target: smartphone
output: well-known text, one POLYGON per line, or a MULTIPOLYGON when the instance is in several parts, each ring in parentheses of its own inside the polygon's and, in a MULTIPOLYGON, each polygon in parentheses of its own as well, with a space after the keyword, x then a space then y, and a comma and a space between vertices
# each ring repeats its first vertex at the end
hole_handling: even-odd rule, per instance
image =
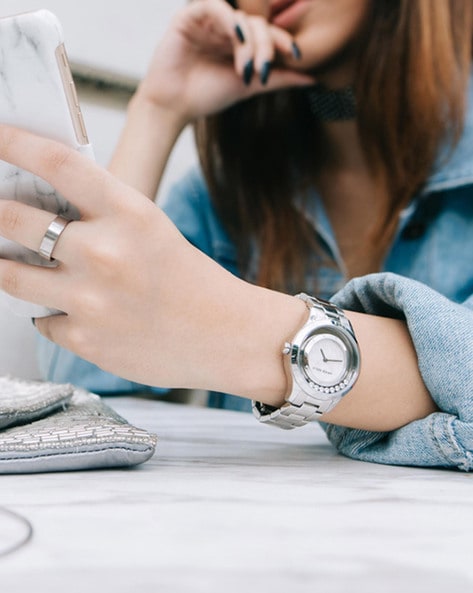
MULTIPOLYGON (((0 18, 0 122, 28 130, 39 135, 59 141, 93 158, 93 150, 88 138, 66 52, 62 27, 56 16, 48 10, 39 10, 7 17, 0 18)), ((76 219, 80 214, 43 179, 0 160, 0 199, 18 200, 38 208, 59 214, 69 219, 76 219)), ((22 261, 30 264, 46 266, 56 265, 42 259, 38 254, 0 237, 0 257, 22 261)), ((0 304, 5 304, 16 314, 33 317, 49 315, 56 311, 21 301, 0 291, 0 304)))

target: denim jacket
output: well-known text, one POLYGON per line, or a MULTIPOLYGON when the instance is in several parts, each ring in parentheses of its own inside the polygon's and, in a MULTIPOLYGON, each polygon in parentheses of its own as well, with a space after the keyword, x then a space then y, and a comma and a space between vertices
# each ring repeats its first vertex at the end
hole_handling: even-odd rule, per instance
MULTIPOLYGON (((462 137, 453 151, 441 150, 430 177, 400 216, 398 227, 381 272, 354 279, 346 284, 343 264, 332 227, 318 195, 314 191, 305 207, 305 213, 317 235, 323 257, 317 269, 318 296, 331 299, 343 308, 383 316, 399 318, 406 321, 417 353, 420 371, 426 386, 440 411, 391 432, 372 432, 322 424, 329 439, 341 453, 356 459, 389 464, 454 467, 467 471, 473 471, 473 158, 473 90, 470 88, 469 107, 462 137), (323 261, 331 261, 332 265, 323 265, 323 261)), ((217 218, 200 171, 193 170, 176 184, 161 206, 188 240, 234 274, 238 273, 235 247, 217 218)), ((69 381, 100 393, 133 392, 144 387, 104 372, 44 339, 40 339, 39 352, 40 366, 45 378, 56 381, 69 381)), ((210 405, 249 411, 248 400, 224 394, 211 394, 210 405)))

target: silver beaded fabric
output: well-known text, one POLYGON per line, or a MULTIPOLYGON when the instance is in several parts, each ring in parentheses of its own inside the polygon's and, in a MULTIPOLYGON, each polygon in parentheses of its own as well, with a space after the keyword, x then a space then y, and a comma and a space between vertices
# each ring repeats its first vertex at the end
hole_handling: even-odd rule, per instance
MULTIPOLYGON (((83 390, 75 389, 61 408, 38 420, 25 424, 19 424, 0 431, 0 473, 27 473, 78 470, 132 466, 145 462, 154 454, 157 441, 156 436, 130 424, 102 401, 100 397, 83 390)), ((25 388, 30 386, 26 381, 25 388)))
POLYGON ((35 381, 27 381, 7 376, 0 376, 0 430, 9 426, 31 422, 61 408, 69 402, 73 393, 73 385, 65 384, 57 384, 35 381))
POLYGON ((307 90, 311 111, 315 118, 321 121, 342 121, 351 120, 356 117, 356 100, 353 88, 349 87, 337 90, 328 89, 322 85, 317 85, 307 90))

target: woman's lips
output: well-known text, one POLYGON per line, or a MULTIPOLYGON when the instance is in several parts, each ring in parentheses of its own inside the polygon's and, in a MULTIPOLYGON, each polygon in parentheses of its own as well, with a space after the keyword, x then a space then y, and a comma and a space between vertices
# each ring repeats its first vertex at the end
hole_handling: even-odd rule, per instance
POLYGON ((271 20, 277 15, 283 11, 287 8, 292 4, 293 4, 298 0, 276 0, 270 4, 270 20, 271 20))
POLYGON ((283 28, 289 28, 299 17, 301 12, 307 3, 307 0, 275 0, 270 7, 270 15, 269 20, 274 25, 283 28))

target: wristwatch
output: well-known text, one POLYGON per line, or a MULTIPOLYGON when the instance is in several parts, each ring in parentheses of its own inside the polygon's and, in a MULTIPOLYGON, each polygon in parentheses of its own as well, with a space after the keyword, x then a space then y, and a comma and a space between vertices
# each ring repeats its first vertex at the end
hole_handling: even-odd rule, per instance
POLYGON ((360 367, 360 354, 358 344, 351 324, 342 310, 332 303, 301 293, 296 296, 305 302, 309 310, 309 318, 290 343, 286 341, 282 354, 290 356, 290 365, 293 383, 292 390, 285 403, 279 408, 253 401, 253 413, 259 421, 285 429, 291 429, 319 419, 321 415, 332 410, 343 397, 353 386, 358 378, 360 367))

